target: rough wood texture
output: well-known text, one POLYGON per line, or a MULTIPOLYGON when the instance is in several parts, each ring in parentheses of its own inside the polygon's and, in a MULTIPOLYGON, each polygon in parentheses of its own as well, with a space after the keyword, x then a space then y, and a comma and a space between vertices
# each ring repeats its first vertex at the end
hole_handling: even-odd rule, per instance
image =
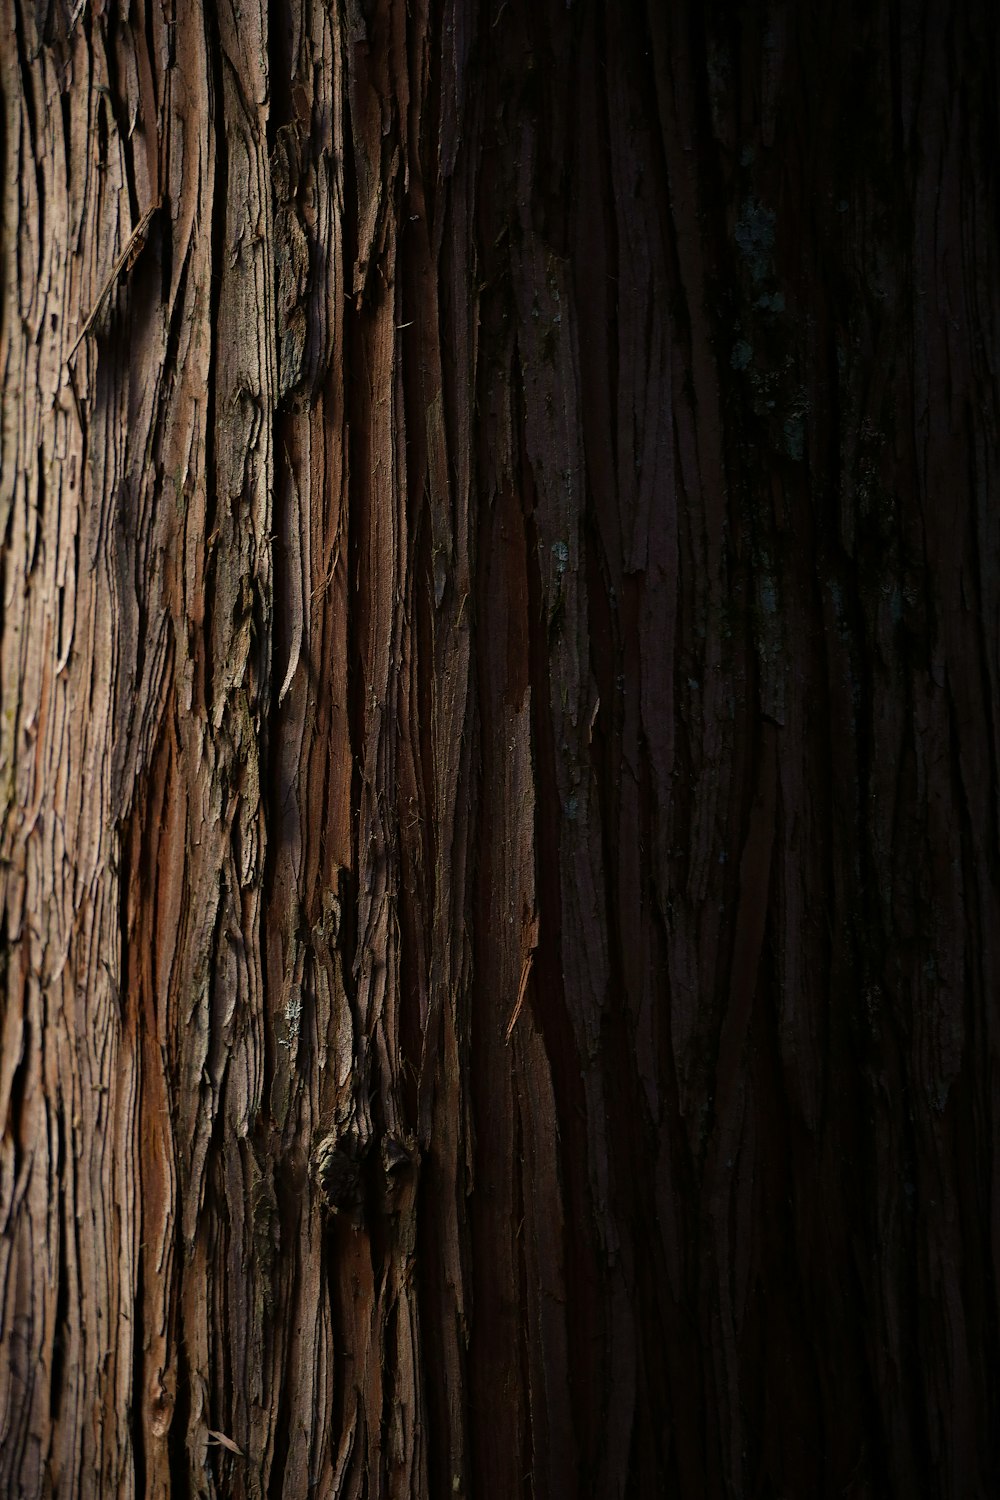
POLYGON ((441 1497, 985 1497, 999 1490, 998 742, 997 29, 985 4, 734 5, 496 0, 131 0, 2 0, 1 568, 0 1493, 11 1496, 441 1497))

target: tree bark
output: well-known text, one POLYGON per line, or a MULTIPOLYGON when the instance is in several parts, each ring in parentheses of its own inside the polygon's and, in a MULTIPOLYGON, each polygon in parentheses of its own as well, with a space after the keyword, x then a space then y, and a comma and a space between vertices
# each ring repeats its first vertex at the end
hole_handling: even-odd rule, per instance
POLYGON ((987 1496, 1000 1489, 1000 1140, 998 1136, 998 531, 997 33, 986 5, 907 0, 879 7, 440 0, 2 1, 3 205, 0 722, 0 1493, 12 1496, 440 1497, 987 1496))

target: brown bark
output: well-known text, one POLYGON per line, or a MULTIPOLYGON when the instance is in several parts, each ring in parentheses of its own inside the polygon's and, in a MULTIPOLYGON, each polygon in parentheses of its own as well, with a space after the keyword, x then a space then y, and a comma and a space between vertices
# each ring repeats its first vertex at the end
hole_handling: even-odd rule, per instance
POLYGON ((0 1494, 15 1496, 891 1496, 986 1497, 1000 1485, 998 1442, 998 518, 997 43, 986 6, 911 0, 846 15, 844 7, 474 0, 132 0, 131 7, 3 0, 0 880, 0 1494))

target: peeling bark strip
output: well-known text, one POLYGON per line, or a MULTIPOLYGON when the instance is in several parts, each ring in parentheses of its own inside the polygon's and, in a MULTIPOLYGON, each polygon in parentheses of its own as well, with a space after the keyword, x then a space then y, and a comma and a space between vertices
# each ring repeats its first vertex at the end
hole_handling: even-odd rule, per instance
POLYGON ((2 2, 0 849, 0 1495, 435 1497, 988 1496, 1000 1481, 998 886, 999 325, 994 32, 986 6, 906 3, 846 22, 842 8, 434 0, 2 2))

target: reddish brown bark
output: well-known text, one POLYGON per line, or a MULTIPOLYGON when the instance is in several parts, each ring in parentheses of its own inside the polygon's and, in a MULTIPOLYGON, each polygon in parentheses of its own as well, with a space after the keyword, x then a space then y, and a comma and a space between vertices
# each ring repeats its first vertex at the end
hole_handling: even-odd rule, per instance
POLYGON ((3 25, 2 830, 3 1003, 0 1053, 0 1492, 11 1495, 442 1496, 988 1496, 998 1489, 998 981, 998 333, 995 32, 984 5, 734 6, 366 0, 28 6, 4 0, 3 25))

